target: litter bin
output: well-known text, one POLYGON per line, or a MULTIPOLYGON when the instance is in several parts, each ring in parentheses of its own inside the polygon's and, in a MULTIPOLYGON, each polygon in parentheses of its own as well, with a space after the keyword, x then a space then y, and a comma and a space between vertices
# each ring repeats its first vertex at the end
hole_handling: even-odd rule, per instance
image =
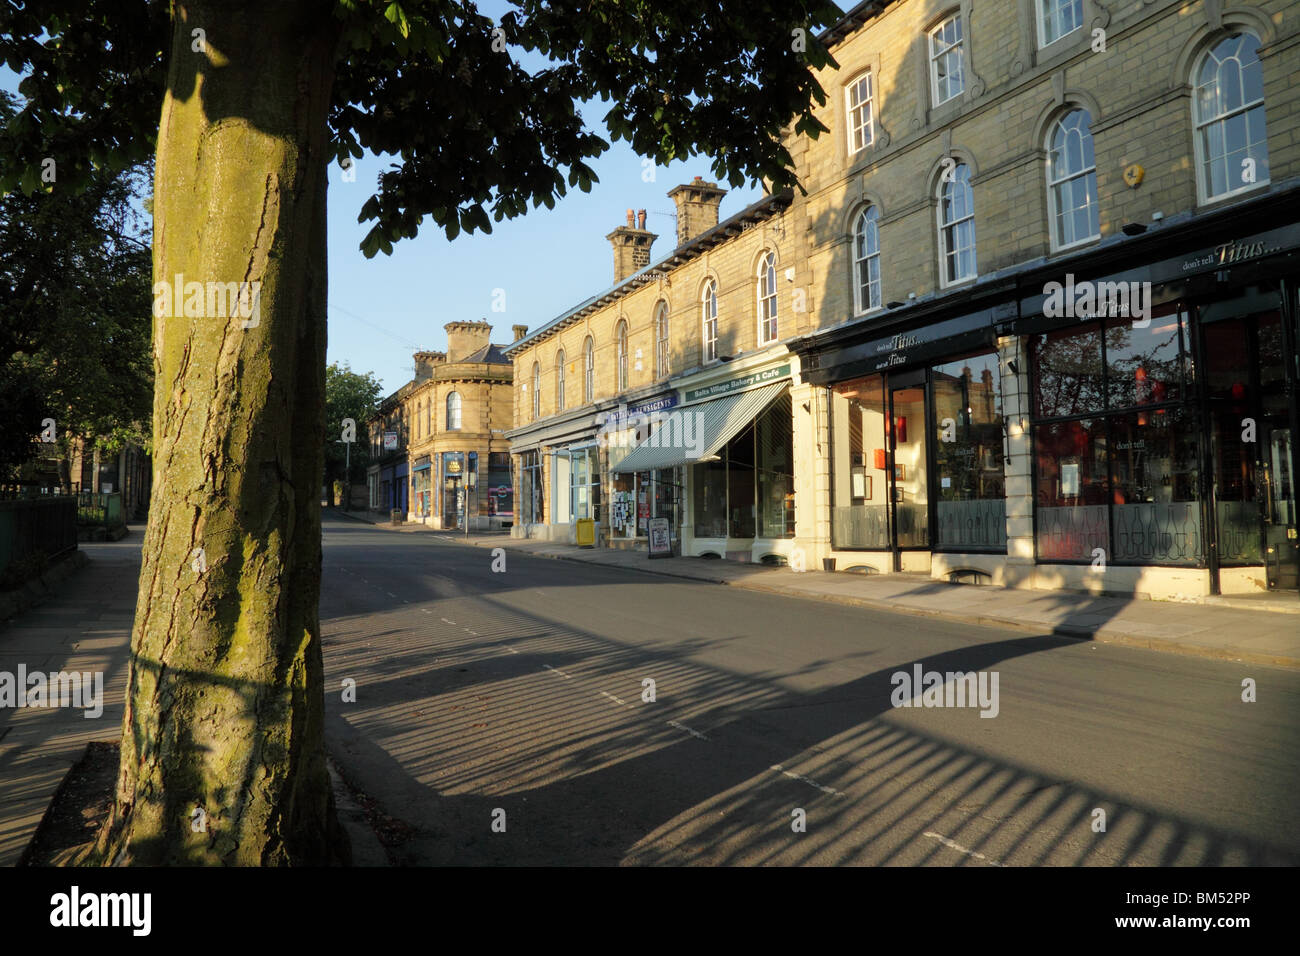
POLYGON ((405 517, 405 512, 394 508, 390 513, 391 523, 394 524, 400 524, 404 523, 405 517))
POLYGON ((595 542, 594 519, 578 519, 576 523, 576 545, 583 547, 594 547, 595 542))

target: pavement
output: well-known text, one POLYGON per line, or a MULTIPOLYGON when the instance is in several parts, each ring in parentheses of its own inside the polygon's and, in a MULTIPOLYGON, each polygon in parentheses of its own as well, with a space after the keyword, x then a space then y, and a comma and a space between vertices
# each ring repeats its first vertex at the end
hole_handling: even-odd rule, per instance
POLYGON ((1097 641, 1170 653, 1300 669, 1300 598, 1293 594, 1276 595, 1265 601, 1220 599, 1214 603, 1176 603, 1135 597, 955 584, 916 574, 864 574, 791 569, 691 557, 649 558, 643 550, 579 547, 560 543, 513 538, 506 534, 463 535, 412 523, 397 525, 360 513, 331 512, 334 516, 368 523, 381 530, 427 536, 439 542, 526 553, 540 557, 579 562, 865 608, 1097 641))

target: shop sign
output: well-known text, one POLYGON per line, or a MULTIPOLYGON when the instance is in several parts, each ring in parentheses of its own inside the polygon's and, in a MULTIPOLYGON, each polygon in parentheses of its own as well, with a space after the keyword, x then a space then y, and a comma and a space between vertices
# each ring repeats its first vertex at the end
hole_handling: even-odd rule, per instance
POLYGON ((670 527, 668 518, 652 518, 648 524, 649 550, 649 558, 668 557, 672 555, 672 549, 670 537, 670 527))
POLYGON ((678 399, 676 393, 669 393, 653 399, 646 400, 628 405, 626 410, 627 416, 645 415, 669 409, 677 405, 678 399))
POLYGON ((392 451, 398 449, 398 434, 394 431, 384 432, 383 441, 383 447, 385 451, 392 451))
POLYGON ((790 373, 790 365, 786 364, 781 366, 700 388, 685 391, 684 401, 691 402, 744 390, 788 377, 790 373))
POLYGON ((1183 261, 1181 269, 1185 272, 1206 268, 1215 268, 1235 264, 1282 251, 1282 245, 1272 244, 1273 233, 1246 243, 1239 240, 1231 240, 1216 247, 1211 251, 1183 261))

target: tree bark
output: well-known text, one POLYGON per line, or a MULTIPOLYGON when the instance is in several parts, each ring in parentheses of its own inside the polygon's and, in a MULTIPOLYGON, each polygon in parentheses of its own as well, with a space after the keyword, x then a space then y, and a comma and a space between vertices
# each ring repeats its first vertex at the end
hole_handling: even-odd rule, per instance
POLYGON ((323 743, 323 670, 318 612, 321 561, 319 492, 323 467, 326 270, 325 222, 327 119, 338 29, 326 0, 177 1, 173 9, 173 44, 157 148, 153 263, 156 282, 261 283, 251 317, 204 296, 202 317, 155 304, 154 480, 143 554, 115 805, 88 862, 132 864, 320 865, 348 860, 347 838, 337 826, 323 743))

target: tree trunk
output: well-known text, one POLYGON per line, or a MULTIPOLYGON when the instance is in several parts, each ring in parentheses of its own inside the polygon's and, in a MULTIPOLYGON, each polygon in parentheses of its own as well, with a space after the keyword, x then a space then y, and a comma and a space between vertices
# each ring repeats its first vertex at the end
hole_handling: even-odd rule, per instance
POLYGON ((348 860, 347 839, 337 825, 323 748, 323 671, 318 610, 321 565, 320 512, 326 323, 326 122, 338 36, 328 0, 176 1, 170 68, 157 149, 153 262, 156 283, 260 283, 260 299, 246 298, 243 312, 202 293, 201 316, 192 315, 185 289, 179 290, 181 310, 155 286, 154 484, 144 545, 115 806, 89 861, 110 864, 320 865, 348 860))

